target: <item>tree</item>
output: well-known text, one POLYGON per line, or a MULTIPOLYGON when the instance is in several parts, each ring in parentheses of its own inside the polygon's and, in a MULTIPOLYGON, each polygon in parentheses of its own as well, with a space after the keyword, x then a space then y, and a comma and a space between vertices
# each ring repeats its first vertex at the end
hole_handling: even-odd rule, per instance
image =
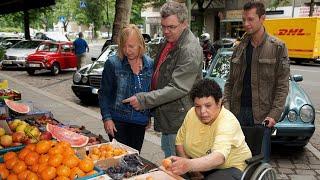
POLYGON ((278 7, 285 6, 287 6, 291 4, 291 0, 271 0, 271 1, 268 7, 271 9, 275 9, 274 10, 278 7))
POLYGON ((203 33, 204 23, 204 17, 205 11, 209 8, 213 1, 214 0, 208 0, 210 1, 204 0, 194 0, 193 3, 196 3, 198 7, 198 14, 199 12, 198 16, 197 27, 198 27, 197 31, 198 35, 201 35, 203 33))
POLYGON ((132 0, 116 0, 115 13, 115 17, 113 25, 112 36, 112 42, 117 42, 118 36, 120 31, 123 26, 129 24, 130 20, 131 10, 132 4, 132 0))

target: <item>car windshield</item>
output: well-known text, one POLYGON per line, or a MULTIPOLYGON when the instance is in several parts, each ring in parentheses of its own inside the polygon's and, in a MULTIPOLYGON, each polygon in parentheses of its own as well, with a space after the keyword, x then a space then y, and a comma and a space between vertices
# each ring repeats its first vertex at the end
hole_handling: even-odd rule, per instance
POLYGON ((18 43, 13 46, 12 48, 28 49, 33 49, 37 47, 38 47, 38 45, 42 42, 40 41, 22 41, 18 43))
POLYGON ((98 61, 106 61, 108 56, 116 54, 118 47, 117 45, 109 45, 108 47, 101 55, 98 59, 98 61))
POLYGON ((226 79, 228 76, 230 68, 230 64, 229 62, 232 54, 230 53, 225 53, 221 52, 223 53, 219 53, 215 59, 216 60, 216 64, 215 65, 212 69, 211 74, 210 72, 210 77, 218 77, 224 79, 226 79))
POLYGON ((58 49, 58 45, 56 44, 42 44, 38 47, 38 51, 52 52, 56 52, 58 49))

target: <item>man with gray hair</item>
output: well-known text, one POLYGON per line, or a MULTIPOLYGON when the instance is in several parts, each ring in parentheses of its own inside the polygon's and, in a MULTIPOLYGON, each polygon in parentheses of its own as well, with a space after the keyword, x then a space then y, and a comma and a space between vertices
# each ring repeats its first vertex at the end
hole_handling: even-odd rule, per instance
POLYGON ((152 76, 152 92, 138 93, 122 102, 129 103, 137 110, 149 109, 153 108, 155 121, 154 127, 156 131, 162 132, 161 145, 166 157, 176 154, 175 147, 176 134, 182 123, 186 114, 193 104, 188 95, 194 83, 202 79, 202 62, 203 56, 202 49, 197 39, 189 29, 188 26, 188 13, 185 4, 171 1, 166 3, 162 6, 160 11, 161 17, 161 24, 163 33, 165 40, 161 45, 161 47, 154 64, 154 72, 152 76))
POLYGON ((85 63, 86 51, 89 52, 89 48, 87 43, 83 38, 83 33, 81 32, 79 32, 78 36, 79 36, 73 43, 75 49, 75 53, 77 57, 77 69, 80 69, 84 64, 85 63))

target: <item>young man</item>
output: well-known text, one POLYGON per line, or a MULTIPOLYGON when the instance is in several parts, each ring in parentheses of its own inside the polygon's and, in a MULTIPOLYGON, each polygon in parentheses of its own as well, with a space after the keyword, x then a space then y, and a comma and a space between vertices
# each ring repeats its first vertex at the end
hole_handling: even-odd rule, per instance
POLYGON ((289 76, 290 72, 289 61, 286 45, 280 40, 268 34, 265 30, 263 23, 265 19, 265 7, 263 3, 250 1, 244 5, 243 19, 243 23, 246 34, 238 46, 236 47, 231 60, 229 77, 226 82, 224 92, 224 106, 236 115, 242 126, 252 126, 256 124, 260 124, 264 121, 268 122, 263 141, 263 147, 262 147, 266 162, 270 161, 270 140, 271 128, 275 125, 283 111, 289 88, 289 76))
POLYGON ((164 4, 160 10, 162 30, 165 38, 165 42, 162 45, 155 61, 154 71, 152 79, 152 86, 153 91, 145 93, 139 93, 123 101, 125 103, 129 103, 137 110, 154 108, 155 130, 162 132, 161 145, 166 157, 168 157, 175 154, 175 144, 176 134, 181 125, 186 114, 192 106, 192 103, 189 98, 188 94, 194 83, 202 79, 202 64, 203 56, 202 49, 197 39, 188 28, 187 19, 188 15, 186 6, 182 3, 174 2, 171 1, 164 4))

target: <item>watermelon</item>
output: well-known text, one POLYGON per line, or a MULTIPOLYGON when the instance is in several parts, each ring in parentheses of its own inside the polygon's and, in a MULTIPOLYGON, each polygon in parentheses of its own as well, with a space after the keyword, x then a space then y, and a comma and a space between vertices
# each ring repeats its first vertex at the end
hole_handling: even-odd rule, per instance
POLYGON ((86 146, 89 140, 89 137, 85 136, 82 135, 71 131, 61 127, 47 123, 46 129, 51 133, 53 137, 59 141, 65 141, 70 143, 72 147, 81 147, 86 146))
POLYGON ((30 110, 29 106, 25 104, 16 102, 12 100, 6 99, 4 99, 5 102, 9 109, 17 113, 22 114, 27 114, 30 110))

